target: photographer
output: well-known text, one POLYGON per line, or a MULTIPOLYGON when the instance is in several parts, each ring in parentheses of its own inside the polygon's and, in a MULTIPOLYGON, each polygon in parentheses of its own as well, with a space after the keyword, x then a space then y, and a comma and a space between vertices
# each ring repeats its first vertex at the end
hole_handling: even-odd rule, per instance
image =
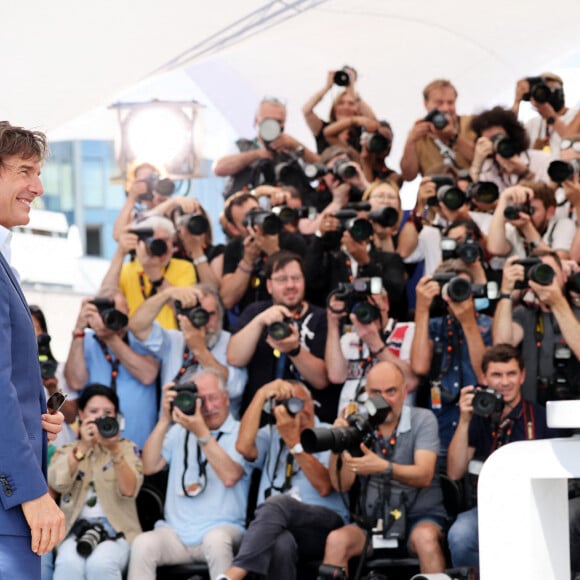
MULTIPOLYGON (((516 348, 507 344, 497 344, 486 351, 482 359, 483 385, 492 391, 483 393, 470 385, 462 387, 459 402, 459 421, 448 450, 447 475, 454 480, 461 480, 467 473, 477 476, 483 463, 496 449, 509 442, 555 437, 555 433, 547 428, 545 410, 532 402, 522 398, 521 388, 526 374, 521 356, 516 348)), ((448 540, 453 566, 479 567, 477 507, 473 507, 458 516, 448 533, 448 540)), ((473 495, 471 505, 476 502, 476 489, 472 487, 473 495)))
POLYGON ((312 305, 304 300, 305 283, 302 262, 300 256, 282 250, 272 255, 266 264, 266 286, 271 299, 251 304, 243 311, 228 345, 227 358, 229 364, 240 367, 248 366, 248 380, 242 400, 242 413, 248 405, 259 387, 276 378, 302 380, 313 392, 314 398, 321 404, 318 417, 334 419, 339 393, 326 392, 328 381, 326 367, 323 359, 326 336, 326 319, 323 309, 312 305))
POLYGON ((570 218, 555 218, 556 201, 553 190, 543 183, 525 181, 515 186, 510 187, 501 192, 488 232, 487 249, 494 256, 510 256, 515 255, 521 258, 528 256, 535 250, 554 251, 563 259, 568 259, 570 247, 576 231, 576 227, 570 218))
POLYGON ((389 316, 389 297, 382 287, 380 293, 365 292, 366 296, 353 292, 348 298, 349 304, 355 302, 353 307, 347 309, 347 305, 336 292, 329 296, 327 311, 327 321, 328 327, 325 351, 325 359, 330 382, 342 386, 337 412, 344 409, 346 405, 354 401, 359 403, 359 397, 364 391, 366 375, 372 367, 380 361, 388 361, 396 364, 404 371, 409 393, 415 391, 418 381, 409 364, 410 348, 414 331, 414 323, 410 322, 398 323, 389 316), (352 330, 342 333, 343 322, 352 326, 352 330))
POLYGON ((517 117, 521 101, 529 101, 539 114, 527 121, 526 127, 533 149, 547 151, 556 156, 560 153, 560 142, 568 129, 568 124, 572 122, 579 110, 566 107, 562 78, 553 73, 543 73, 538 77, 530 77, 519 79, 516 85, 516 94, 512 109, 517 117))
POLYGON ((462 168, 468 168, 473 160, 475 135, 471 129, 471 116, 457 116, 456 107, 457 91, 450 81, 442 79, 437 79, 428 84, 423 91, 424 105, 428 115, 416 121, 408 136, 400 164, 403 180, 412 181, 418 174, 427 175, 432 174, 435 168, 444 164, 462 168))
POLYGON ((471 126, 477 137, 473 159, 470 172, 473 181, 486 181, 495 183, 501 191, 524 180, 533 180, 548 183, 549 179, 546 171, 552 157, 547 152, 530 149, 530 139, 524 127, 517 119, 516 115, 511 111, 498 106, 479 114, 473 120, 471 126))
POLYGON ((163 387, 162 413, 143 450, 143 470, 146 475, 152 475, 168 467, 169 471, 164 510, 165 519, 157 522, 155 528, 138 536, 132 545, 128 579, 133 580, 155 580, 157 566, 205 561, 209 568, 210 578, 214 580, 229 566, 242 537, 245 518, 250 477, 242 457, 234 448, 240 425, 229 413, 229 401, 225 384, 220 375, 213 369, 207 369, 193 375, 186 391, 170 383, 163 387))
MULTIPOLYGON (((133 226, 127 226, 121 235, 109 268, 102 281, 101 287, 119 287, 126 298, 130 314, 147 298, 161 290, 170 286, 188 286, 196 283, 196 275, 192 264, 185 261, 173 258, 173 239, 175 235, 175 227, 169 219, 161 216, 151 216, 133 226), (126 254, 131 254, 131 261, 125 262, 126 254)), ((171 309, 168 307, 160 312, 158 320, 165 328, 177 328, 176 319, 171 309)))
POLYGON ((307 429, 322 426, 314 414, 314 404, 310 391, 298 381, 275 380, 266 384, 256 392, 242 419, 236 448, 252 466, 262 469, 256 514, 247 531, 231 568, 219 579, 242 580, 250 571, 273 580, 298 580, 298 563, 322 558, 325 538, 331 530, 342 527, 348 516, 341 497, 333 491, 327 466, 329 451, 310 454, 305 451, 300 442, 301 434, 307 429), (261 415, 265 407, 269 409, 270 416, 275 423, 259 428, 261 415))
MULTIPOLYGON (((477 311, 473 294, 455 301, 450 294, 450 277, 465 279, 459 283, 464 285, 466 280, 473 285, 472 274, 460 264, 449 261, 440 266, 433 275, 427 275, 420 279, 416 287, 417 301, 415 315, 415 331, 411 348, 411 368, 418 375, 428 378, 428 395, 423 403, 433 410, 439 423, 439 434, 441 442, 440 455, 444 458, 458 419, 457 403, 461 385, 478 383, 481 375, 481 360, 486 346, 491 346, 491 332, 492 318, 477 311)), ((427 394, 420 389, 418 396, 427 394)))
POLYGON ((48 469, 49 486, 62 495, 60 504, 65 515, 67 537, 59 547, 55 563, 54 580, 100 580, 120 578, 126 568, 129 557, 129 545, 141 531, 135 501, 143 480, 142 467, 135 444, 131 441, 120 437, 119 426, 116 418, 119 411, 119 401, 115 391, 103 385, 92 384, 87 386, 78 399, 80 424, 78 442, 63 446, 55 451, 48 469))
POLYGON ((286 107, 283 102, 275 98, 265 98, 260 102, 255 118, 255 125, 258 131, 258 135, 254 140, 240 139, 236 142, 239 152, 221 157, 215 163, 213 169, 216 176, 229 178, 223 195, 226 199, 237 192, 243 190, 247 191, 263 183, 264 172, 274 174, 273 167, 282 162, 301 158, 308 163, 317 163, 319 159, 318 155, 307 148, 293 137, 283 131, 286 120, 286 107))
POLYGON ((353 129, 353 124, 349 122, 355 116, 360 116, 372 120, 376 119, 374 113, 370 107, 358 94, 355 87, 357 76, 356 70, 346 65, 339 71, 332 71, 328 73, 325 86, 314 94, 303 106, 302 111, 306 122, 316 140, 317 150, 320 155, 331 144, 326 138, 325 129, 336 122, 348 120, 349 124, 339 132, 335 139, 342 145, 351 148, 356 151, 360 151, 360 130, 353 129), (335 97, 329 113, 329 122, 323 121, 313 110, 334 85, 339 84, 347 87, 335 97))
MULTIPOLYGON (((333 487, 342 492, 349 491, 358 477, 361 488, 358 501, 360 521, 366 526, 375 527, 378 519, 383 520, 382 537, 397 539, 398 545, 397 554, 404 555, 410 553, 417 555, 422 573, 436 573, 444 571, 445 563, 441 542, 446 519, 436 466, 439 443, 436 420, 430 411, 404 405, 406 390, 404 375, 398 366, 389 362, 380 362, 369 371, 365 389, 369 397, 382 397, 390 407, 387 417, 378 427, 376 439, 371 448, 360 442, 360 449, 331 454, 329 469, 333 487)), ((351 524, 330 533, 327 539, 323 563, 328 568, 347 568, 349 559, 363 553, 369 531, 359 524, 351 524)), ((342 416, 334 422, 334 428, 344 428, 350 425, 342 416)), ((326 578, 339 576, 320 576, 326 578)))
POLYGON ((515 257, 509 258, 504 269, 500 298, 495 313, 492 330, 494 344, 507 343, 521 348, 526 371, 523 394, 526 399, 544 404, 547 400, 575 398, 580 394, 580 306, 572 297, 568 302, 565 292, 567 276, 563 269, 561 260, 555 252, 536 252, 533 257, 540 262, 523 264, 515 257), (514 308, 512 302, 514 290, 529 287, 532 293, 526 292, 523 303, 514 308))
POLYGON ((131 318, 129 325, 131 332, 139 339, 139 344, 157 357, 161 366, 161 384, 188 382, 192 374, 202 369, 213 368, 221 375, 227 386, 230 403, 230 413, 238 419, 242 393, 247 379, 246 369, 228 365, 226 358, 227 347, 231 334, 223 329, 223 306, 215 288, 205 284, 199 284, 188 288, 170 287, 147 299, 135 312, 131 318), (166 330, 154 320, 165 304, 178 305, 177 312, 179 330, 166 330))
POLYGON ((74 330, 64 372, 67 383, 71 389, 81 392, 88 383, 96 383, 107 385, 118 395, 125 413, 126 425, 123 435, 132 440, 141 448, 156 422, 158 411, 156 385, 159 363, 149 351, 139 345, 134 335, 127 330, 128 318, 128 310, 125 298, 119 291, 110 291, 104 290, 101 296, 83 299, 74 330))

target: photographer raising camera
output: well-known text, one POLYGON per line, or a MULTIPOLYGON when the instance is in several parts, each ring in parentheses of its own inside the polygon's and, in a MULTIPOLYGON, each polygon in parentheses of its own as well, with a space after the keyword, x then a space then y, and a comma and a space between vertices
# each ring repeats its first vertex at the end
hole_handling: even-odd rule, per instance
POLYGON ((54 580, 70 580, 120 578, 127 565, 129 557, 129 544, 141 530, 137 514, 135 499, 143 482, 142 467, 135 444, 129 440, 121 438, 117 415, 119 411, 118 397, 112 389, 98 384, 91 384, 85 389, 78 400, 80 422, 79 439, 76 443, 64 446, 56 451, 49 466, 48 477, 49 485, 61 495, 60 506, 66 517, 66 538, 59 547, 55 563, 54 580))

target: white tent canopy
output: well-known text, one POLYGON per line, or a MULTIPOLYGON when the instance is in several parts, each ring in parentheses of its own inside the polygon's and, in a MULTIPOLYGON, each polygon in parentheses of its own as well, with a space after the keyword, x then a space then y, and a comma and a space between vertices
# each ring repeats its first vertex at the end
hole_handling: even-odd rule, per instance
MULTIPOLYGON (((242 0, 215 0, 211 3, 176 0, 135 2, 108 0, 92 3, 65 0, 49 3, 33 0, 27 3, 10 2, 3 6, 4 26, 0 41, 3 64, 2 117, 20 125, 48 130, 51 138, 63 124, 87 112, 112 103, 137 84, 157 79, 157 87, 167 72, 182 69, 227 121, 235 134, 252 135, 252 112, 262 95, 275 95, 286 99, 289 109, 288 131, 304 139, 308 134, 299 109, 312 92, 323 86, 327 71, 347 63, 360 70, 359 90, 380 116, 391 121, 395 131, 395 151, 399 151, 411 123, 422 114, 421 89, 435 77, 450 78, 459 90, 458 112, 470 113, 496 102, 510 104, 517 78, 560 66, 577 64, 577 33, 580 21, 580 1, 561 0, 555 10, 547 10, 546 1, 532 0, 489 1, 480 3, 450 0, 433 4, 424 0, 242 0)), ((325 116, 329 107, 325 101, 319 111, 325 116)), ((568 94, 570 100, 575 103, 580 95, 568 94)))

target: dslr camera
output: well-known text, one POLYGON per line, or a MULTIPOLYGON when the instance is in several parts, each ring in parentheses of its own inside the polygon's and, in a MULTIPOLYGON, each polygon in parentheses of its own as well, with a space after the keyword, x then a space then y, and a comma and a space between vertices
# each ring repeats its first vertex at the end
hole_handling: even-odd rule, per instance
POLYGON ((395 208, 389 207, 382 207, 382 208, 374 210, 368 213, 367 217, 370 221, 378 224, 383 227, 391 227, 395 226, 399 218, 399 213, 395 208))
POLYGON ((272 397, 266 401, 263 407, 263 411, 268 414, 273 414, 274 408, 275 407, 280 405, 284 406, 291 417, 295 417, 298 413, 302 411, 304 407, 304 401, 297 397, 291 397, 287 399, 277 400, 272 397))
POLYGON ((285 318, 281 321, 276 321, 267 326, 266 329, 267 334, 274 340, 282 340, 286 338, 291 335, 291 327, 294 323, 293 319, 289 318, 285 318))
POLYGON ((564 95, 562 87, 558 87, 553 90, 548 86, 545 77, 526 77, 530 87, 529 92, 524 94, 521 98, 525 101, 529 101, 533 98, 536 102, 541 104, 546 103, 550 103, 556 112, 560 111, 564 105, 564 95))
POLYGON ((101 436, 108 439, 115 437, 119 433, 120 427, 118 420, 114 417, 108 416, 105 416, 98 418, 94 421, 101 436))
POLYGON ((504 407, 504 401, 502 395, 493 389, 484 387, 477 387, 472 402, 474 414, 486 418, 500 415, 504 407))
POLYGON ((272 142, 276 140, 282 133, 284 129, 283 125, 277 120, 272 118, 264 118, 260 123, 258 129, 258 134, 262 141, 267 145, 272 142))
POLYGON ((102 524, 97 522, 91 523, 85 519, 80 519, 73 525, 72 532, 75 534, 77 543, 76 548, 79 555, 85 558, 89 557, 97 546, 102 542, 110 538, 109 537, 102 524))
POLYGON ((514 141, 507 135, 503 134, 495 134, 491 139, 493 145, 494 153, 499 154, 502 158, 508 159, 516 155, 517 151, 516 145, 514 141))
POLYGON ((153 192, 156 191, 160 196, 169 197, 175 192, 175 184, 170 178, 161 178, 158 173, 152 173, 145 178, 140 180, 145 183, 147 188, 146 192, 138 196, 139 201, 153 201, 153 192))
POLYGON ((193 382, 185 382, 187 383, 176 384, 171 389, 178 392, 171 404, 171 412, 175 406, 186 415, 194 415, 196 411, 197 399, 200 398, 202 402, 202 408, 203 406, 203 398, 199 396, 197 385, 193 382))
POLYGON ((361 142, 370 153, 377 155, 387 155, 391 146, 390 140, 379 132, 375 132, 371 133, 367 132, 363 132, 361 136, 361 142))
POLYGON ((372 225, 368 219, 357 217, 358 213, 356 209, 342 209, 334 213, 334 216, 339 220, 341 228, 349 232, 349 233, 355 241, 359 242, 367 240, 373 235, 373 230, 372 225))
POLYGON ((445 288, 450 299, 455 302, 463 302, 467 300, 471 297, 476 298, 487 298, 491 300, 497 299, 499 295, 499 291, 497 282, 489 282, 486 284, 472 284, 467 278, 458 275, 454 272, 445 272, 447 273, 433 274, 432 279, 440 284, 441 290, 445 288))
POLYGON ((260 227, 265 235, 278 235, 282 229, 282 222, 279 216, 272 212, 263 209, 255 208, 248 212, 242 223, 246 227, 260 227))
POLYGON ((184 308, 180 300, 175 300, 175 305, 176 313, 180 315, 186 316, 191 323, 196 328, 201 328, 209 322, 210 316, 209 312, 202 307, 199 303, 196 306, 188 308, 184 308))
POLYGON ((425 116, 424 121, 432 123, 437 130, 441 130, 447 126, 448 122, 447 118, 444 113, 441 112, 436 108, 432 110, 425 116))
POLYGON ((334 73, 333 81, 336 86, 346 87, 350 85, 351 79, 347 69, 352 68, 345 65, 339 70, 334 73))
POLYGON ((523 289, 529 286, 528 282, 531 280, 541 285, 546 286, 550 285, 555 275, 555 272, 551 266, 543 263, 539 257, 531 257, 518 260, 513 263, 524 266, 524 281, 516 281, 515 288, 518 289, 523 289))
POLYGON ((376 440, 376 431, 378 426, 383 423, 391 410, 390 405, 380 396, 370 398, 364 403, 368 416, 361 414, 352 414, 347 417, 349 427, 335 428, 316 428, 304 430, 301 435, 301 443, 305 451, 309 453, 314 453, 328 450, 337 453, 347 450, 354 456, 361 456, 360 444, 363 443, 371 450, 376 440))
POLYGON ((524 213, 530 216, 534 215, 535 209, 531 205, 529 196, 524 204, 511 204, 505 207, 504 212, 504 218, 507 220, 514 220, 519 219, 519 212, 524 213))
POLYGON ((580 159, 575 158, 568 162, 561 160, 555 160, 550 163, 547 172, 551 180, 560 185, 565 181, 571 179, 576 175, 580 174, 580 159))
POLYGON ((442 259, 445 260, 458 258, 468 264, 474 264, 482 255, 481 249, 477 241, 469 235, 464 242, 459 242, 452 238, 447 237, 441 239, 440 246, 442 253, 442 259))
POLYGON ((138 236, 138 240, 145 243, 147 251, 151 256, 158 257, 165 255, 168 251, 168 246, 166 241, 162 239, 154 238, 154 232, 153 228, 136 228, 128 230, 129 232, 138 236))
POLYGON ((431 201, 431 205, 437 205, 438 203, 442 203, 450 210, 454 211, 462 207, 467 201, 467 197, 465 193, 455 185, 443 185, 437 189, 436 203, 431 201))
POLYGON ((55 376, 58 364, 52 355, 49 345, 51 340, 50 334, 42 333, 37 336, 38 353, 39 365, 40 363, 41 376, 43 380, 50 379, 55 376))
POLYGON ((492 182, 481 181, 469 184, 467 191, 467 196, 470 200, 474 200, 480 203, 491 204, 498 200, 499 194, 499 189, 497 185, 492 182))
POLYGON ((368 302, 368 297, 374 294, 380 294, 383 287, 381 277, 374 277, 372 278, 361 278, 353 280, 351 283, 339 283, 338 288, 330 293, 327 300, 327 306, 336 313, 353 313, 361 324, 368 324, 380 318, 380 310, 376 305, 368 302), (330 305, 330 301, 333 296, 345 304, 344 310, 337 312, 332 309, 330 305))
POLYGON ((116 332, 127 326, 128 322, 128 316, 115 308, 115 304, 113 299, 102 297, 96 297, 89 302, 97 307, 97 308, 105 326, 109 329, 116 332))
POLYGON ((210 225, 208 219, 203 214, 199 213, 200 214, 184 214, 179 217, 177 221, 177 227, 185 226, 188 232, 193 235, 198 236, 206 233, 209 231, 210 225))
POLYGON ((277 215, 283 225, 296 223, 301 219, 307 219, 311 220, 315 219, 317 215, 317 211, 315 207, 307 207, 305 206, 297 208, 292 208, 286 205, 273 207, 273 213, 277 215))
POLYGON ((338 159, 334 164, 332 170, 333 175, 340 181, 357 177, 358 173, 356 166, 350 160, 346 159, 338 159))

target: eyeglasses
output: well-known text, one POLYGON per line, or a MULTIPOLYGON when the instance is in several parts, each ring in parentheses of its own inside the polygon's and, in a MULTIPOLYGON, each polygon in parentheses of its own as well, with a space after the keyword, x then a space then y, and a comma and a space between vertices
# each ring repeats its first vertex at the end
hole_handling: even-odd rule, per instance
POLYGON ((287 283, 289 279, 290 280, 295 283, 299 282, 303 280, 303 276, 301 275, 283 275, 279 276, 270 278, 273 282, 282 284, 287 283))
POLYGON ((572 148, 574 151, 580 153, 580 141, 573 141, 569 139, 562 139, 560 146, 561 151, 572 148))

